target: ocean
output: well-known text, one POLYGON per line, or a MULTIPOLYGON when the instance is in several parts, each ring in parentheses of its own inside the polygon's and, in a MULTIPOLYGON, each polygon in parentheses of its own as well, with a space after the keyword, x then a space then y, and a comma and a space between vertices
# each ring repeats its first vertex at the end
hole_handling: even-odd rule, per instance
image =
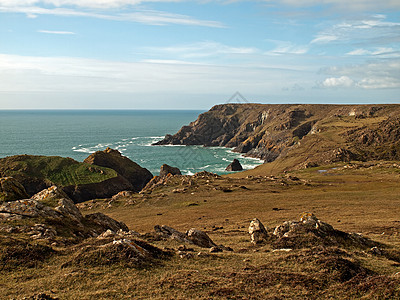
POLYGON ((227 148, 217 147, 189 146, 152 146, 151 144, 161 139, 167 134, 175 134, 183 125, 187 125, 192 121, 196 120, 198 115, 204 111, 182 110, 159 111, 155 110, 2 110, 0 114, 0 157, 22 154, 70 157, 78 161, 83 161, 87 156, 96 151, 103 150, 108 147, 119 150, 122 154, 149 170, 154 175, 158 175, 161 165, 165 163, 180 169, 183 174, 190 175, 204 170, 219 174, 226 174, 225 167, 235 158, 239 159, 244 169, 251 169, 263 162, 261 160, 243 157, 227 148))

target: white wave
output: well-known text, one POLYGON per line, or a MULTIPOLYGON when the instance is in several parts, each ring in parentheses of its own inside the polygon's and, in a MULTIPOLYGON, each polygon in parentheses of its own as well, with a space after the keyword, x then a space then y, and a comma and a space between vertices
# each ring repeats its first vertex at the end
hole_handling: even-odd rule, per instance
POLYGON ((207 168, 211 167, 211 165, 205 165, 207 166, 199 167, 199 169, 203 169, 203 170, 207 168))
POLYGON ((96 152, 92 150, 87 148, 79 148, 81 149, 76 149, 72 151, 78 152, 88 153, 92 153, 96 152))

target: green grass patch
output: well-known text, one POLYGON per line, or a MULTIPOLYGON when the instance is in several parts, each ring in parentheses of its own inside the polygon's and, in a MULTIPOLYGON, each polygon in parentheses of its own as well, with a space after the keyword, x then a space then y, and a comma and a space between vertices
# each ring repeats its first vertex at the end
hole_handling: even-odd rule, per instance
POLYGON ((22 174, 31 177, 50 180, 52 182, 57 185, 64 186, 87 184, 101 182, 116 177, 117 175, 116 171, 108 168, 78 162, 70 158, 66 158, 53 156, 36 156, 22 155, 20 156, 9 157, 1 160, 0 173, 4 176, 13 176, 22 174))

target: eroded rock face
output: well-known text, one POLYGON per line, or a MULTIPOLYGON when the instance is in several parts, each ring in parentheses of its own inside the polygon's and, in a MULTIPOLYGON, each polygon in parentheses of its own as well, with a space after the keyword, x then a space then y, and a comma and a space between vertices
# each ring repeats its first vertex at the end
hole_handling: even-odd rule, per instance
POLYGON ((1 202, 17 200, 29 198, 29 197, 22 184, 12 177, 4 177, 0 178, 0 204, 1 202))
MULTIPOLYGON (((132 190, 137 192, 141 190, 154 176, 146 169, 141 167, 136 163, 126 157, 121 155, 119 151, 108 148, 103 151, 98 151, 92 154, 87 158, 83 161, 86 163, 104 167, 110 168, 114 170, 129 182, 132 186, 132 190)), ((125 190, 129 190, 129 188, 125 188, 125 190)))
POLYGON ((164 164, 161 166, 160 173, 159 177, 165 176, 169 174, 174 175, 182 175, 180 170, 179 169, 179 168, 168 166, 170 165, 164 164))
POLYGON ((226 167, 226 171, 242 171, 243 169, 242 165, 240 164, 239 160, 235 159, 226 167))
POLYGON ((268 237, 268 233, 261 221, 256 218, 250 222, 250 225, 248 231, 251 237, 251 242, 254 244, 260 243, 266 241, 267 237, 268 237))

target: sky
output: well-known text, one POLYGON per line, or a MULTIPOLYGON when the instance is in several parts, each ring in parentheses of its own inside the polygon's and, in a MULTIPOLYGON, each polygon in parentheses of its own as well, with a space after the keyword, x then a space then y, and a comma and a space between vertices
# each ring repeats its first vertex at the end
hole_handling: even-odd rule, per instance
POLYGON ((339 104, 400 103, 400 0, 260 0, 256 1, 234 0, 0 0, 0 109, 207 109, 216 104, 226 103, 234 93, 240 92, 248 102, 265 103, 335 103, 339 104))

